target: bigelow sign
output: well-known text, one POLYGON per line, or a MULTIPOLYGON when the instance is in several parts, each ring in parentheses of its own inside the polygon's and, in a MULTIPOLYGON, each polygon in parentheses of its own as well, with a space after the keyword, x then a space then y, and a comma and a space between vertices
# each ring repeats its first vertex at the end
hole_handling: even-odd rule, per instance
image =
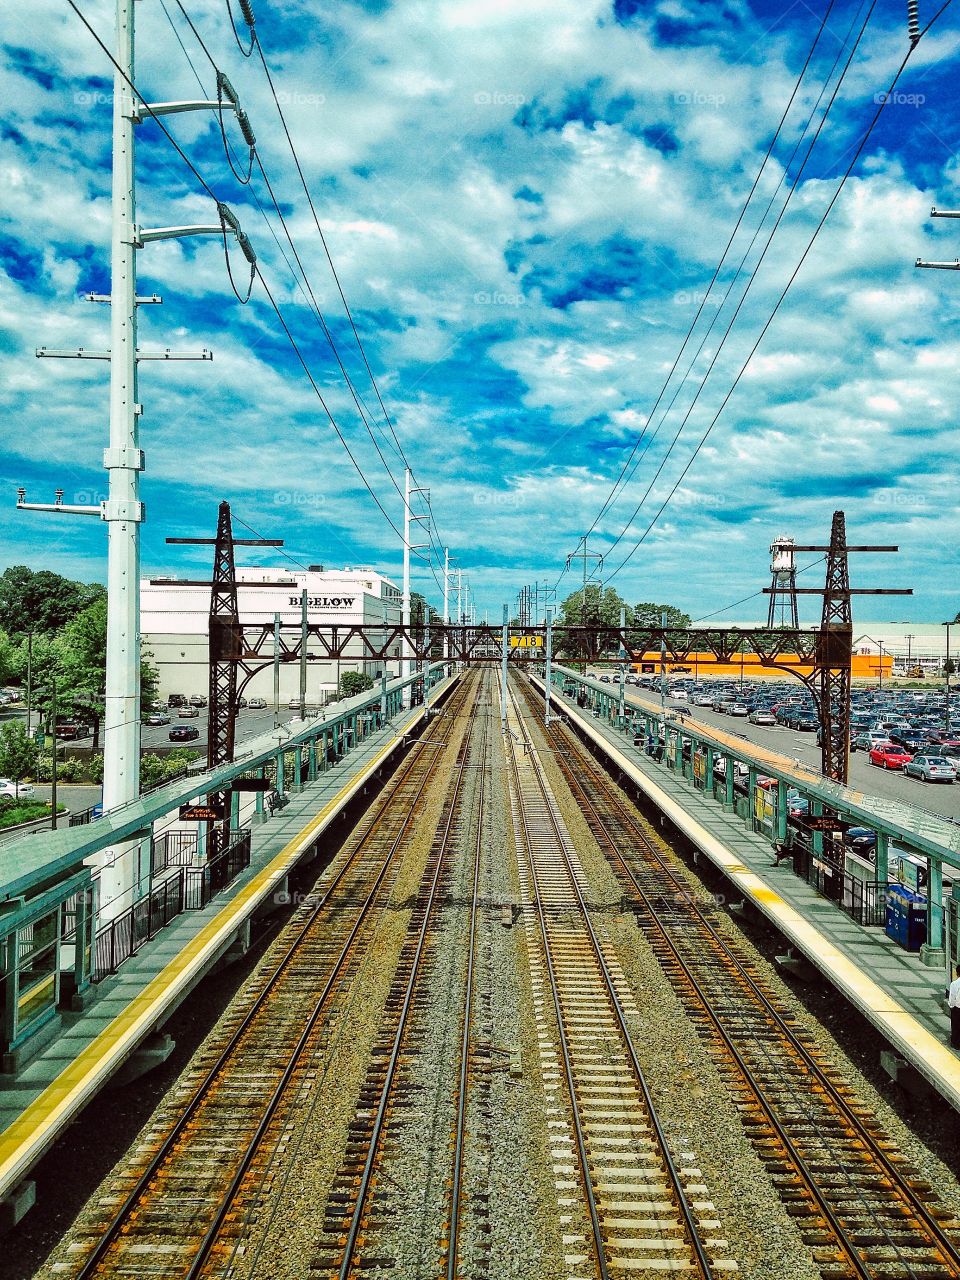
MULTIPOLYGON (((324 609, 349 609, 354 607, 356 603, 356 597, 338 596, 307 596, 307 608, 324 609)), ((301 596, 290 595, 289 600, 289 606, 301 607, 301 596)))

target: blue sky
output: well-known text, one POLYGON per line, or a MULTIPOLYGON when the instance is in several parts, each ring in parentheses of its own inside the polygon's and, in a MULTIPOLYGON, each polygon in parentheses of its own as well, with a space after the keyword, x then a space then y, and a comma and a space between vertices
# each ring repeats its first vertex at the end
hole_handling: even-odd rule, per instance
MULTIPOLYGON (((861 585, 913 585, 914 601, 863 602, 856 617, 937 621, 956 612, 960 274, 915 271, 914 259, 960 257, 960 223, 929 220, 930 205, 957 206, 960 12, 950 7, 918 48, 773 324, 686 475, 680 479, 802 252, 907 46, 903 0, 880 0, 729 338, 717 348, 740 292, 720 310, 712 293, 678 371, 705 350, 647 420, 705 292, 813 41, 826 3, 550 0, 464 0, 328 5, 254 2, 258 30, 333 258, 402 447, 431 496, 438 535, 468 574, 478 603, 495 617, 524 583, 556 581, 644 429, 639 467, 590 536, 610 576, 680 481, 671 501, 613 584, 630 600, 669 600, 699 617, 766 585, 768 544, 779 533, 819 543, 842 506, 852 541, 900 543, 902 553, 855 567, 861 585), (684 423, 709 361, 715 366, 684 423)), ((35 500, 97 501, 104 493, 108 379, 101 363, 36 361, 35 347, 108 346, 108 311, 81 298, 109 288, 111 66, 63 0, 42 0, 9 12, 1 72, 0 339, 6 499, 0 506, 0 556, 92 580, 105 578, 105 529, 99 522, 15 513, 18 484, 35 500)), ((220 243, 198 238, 139 251, 140 292, 162 294, 163 307, 141 308, 141 346, 214 349, 214 362, 141 365, 145 572, 199 569, 199 553, 166 547, 164 537, 209 534, 221 497, 263 536, 282 536, 296 561, 341 566, 367 562, 399 575, 400 546, 339 444, 258 285, 245 309, 230 292, 220 243)), ((173 116, 168 126, 211 188, 233 208, 258 252, 263 272, 369 482, 397 525, 403 507, 274 236, 283 234, 258 174, 246 188, 229 171, 215 115, 173 116)), ((258 60, 240 56, 222 0, 183 0, 213 59, 237 88, 309 279, 396 481, 402 471, 345 316, 258 60)), ((824 83, 869 5, 837 0, 730 259, 739 262, 772 196, 774 216, 800 163, 789 160, 824 83)), ((138 86, 151 101, 195 97, 200 91, 177 34, 210 94, 215 75, 175 0, 138 3, 138 86)), ((211 222, 211 201, 152 121, 138 128, 139 223, 147 226, 211 222)), ((93 27, 111 44, 112 5, 82 6, 93 27)), ((421 566, 415 584, 439 601, 435 579, 421 566)), ((767 231, 761 232, 739 287, 749 278, 767 231)), ((765 607, 761 599, 729 616, 746 618, 765 607)))

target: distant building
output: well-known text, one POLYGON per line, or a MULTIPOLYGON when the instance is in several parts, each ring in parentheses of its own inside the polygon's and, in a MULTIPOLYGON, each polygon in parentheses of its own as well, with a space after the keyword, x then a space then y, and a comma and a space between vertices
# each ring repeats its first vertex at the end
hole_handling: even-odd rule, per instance
MULTIPOLYGON (((308 622, 328 626, 356 624, 372 627, 400 624, 402 595, 394 583, 373 569, 328 570, 316 565, 306 570, 243 567, 237 569, 239 610, 242 623, 272 625, 277 612, 285 627, 300 625, 302 590, 307 589, 308 622)), ((168 577, 154 577, 141 581, 141 614, 144 651, 159 670, 159 695, 208 693, 208 624, 211 588, 168 577)), ((334 695, 340 674, 347 670, 362 671, 378 680, 385 664, 365 659, 360 640, 352 640, 341 662, 315 659, 307 663, 307 704, 321 705, 334 695)), ((273 704, 274 676, 272 664, 253 676, 242 691, 244 697, 259 696, 273 704)), ((282 706, 299 695, 299 663, 287 661, 280 666, 280 694, 282 706)), ((389 675, 399 674, 400 648, 396 642, 386 664, 389 675)), ((319 650, 316 644, 309 645, 308 654, 319 650)))

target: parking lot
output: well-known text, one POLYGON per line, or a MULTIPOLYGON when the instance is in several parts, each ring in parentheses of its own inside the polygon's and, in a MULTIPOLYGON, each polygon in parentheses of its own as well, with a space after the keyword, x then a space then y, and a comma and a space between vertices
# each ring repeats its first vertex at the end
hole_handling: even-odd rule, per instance
MULTIPOLYGON (((197 717, 180 718, 177 707, 165 713, 171 718, 169 724, 159 725, 141 725, 141 744, 143 748, 168 750, 183 748, 205 753, 207 742, 207 724, 208 708, 197 708, 197 717), (180 725, 197 729, 199 735, 194 740, 182 742, 170 741, 170 729, 180 725)), ((239 713, 236 736, 238 741, 256 737, 273 728, 274 724, 274 711, 272 706, 262 709, 242 708, 239 713)), ((58 739, 58 747, 91 747, 93 742, 92 736, 88 735, 80 738, 58 739)), ((299 710, 285 705, 280 708, 281 722, 285 722, 299 715, 299 710)), ((19 708, 12 708, 3 715, 0 720, 25 719, 25 712, 19 708)), ((102 752, 102 733, 99 748, 102 752)))

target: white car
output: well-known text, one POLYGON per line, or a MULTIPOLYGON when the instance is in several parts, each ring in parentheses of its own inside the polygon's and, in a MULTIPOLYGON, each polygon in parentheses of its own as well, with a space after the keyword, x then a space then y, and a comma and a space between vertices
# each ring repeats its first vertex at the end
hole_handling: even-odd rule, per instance
POLYGON ((32 797, 35 793, 35 789, 32 784, 22 782, 18 784, 9 779, 0 778, 0 796, 7 796, 15 798, 27 798, 32 797))

